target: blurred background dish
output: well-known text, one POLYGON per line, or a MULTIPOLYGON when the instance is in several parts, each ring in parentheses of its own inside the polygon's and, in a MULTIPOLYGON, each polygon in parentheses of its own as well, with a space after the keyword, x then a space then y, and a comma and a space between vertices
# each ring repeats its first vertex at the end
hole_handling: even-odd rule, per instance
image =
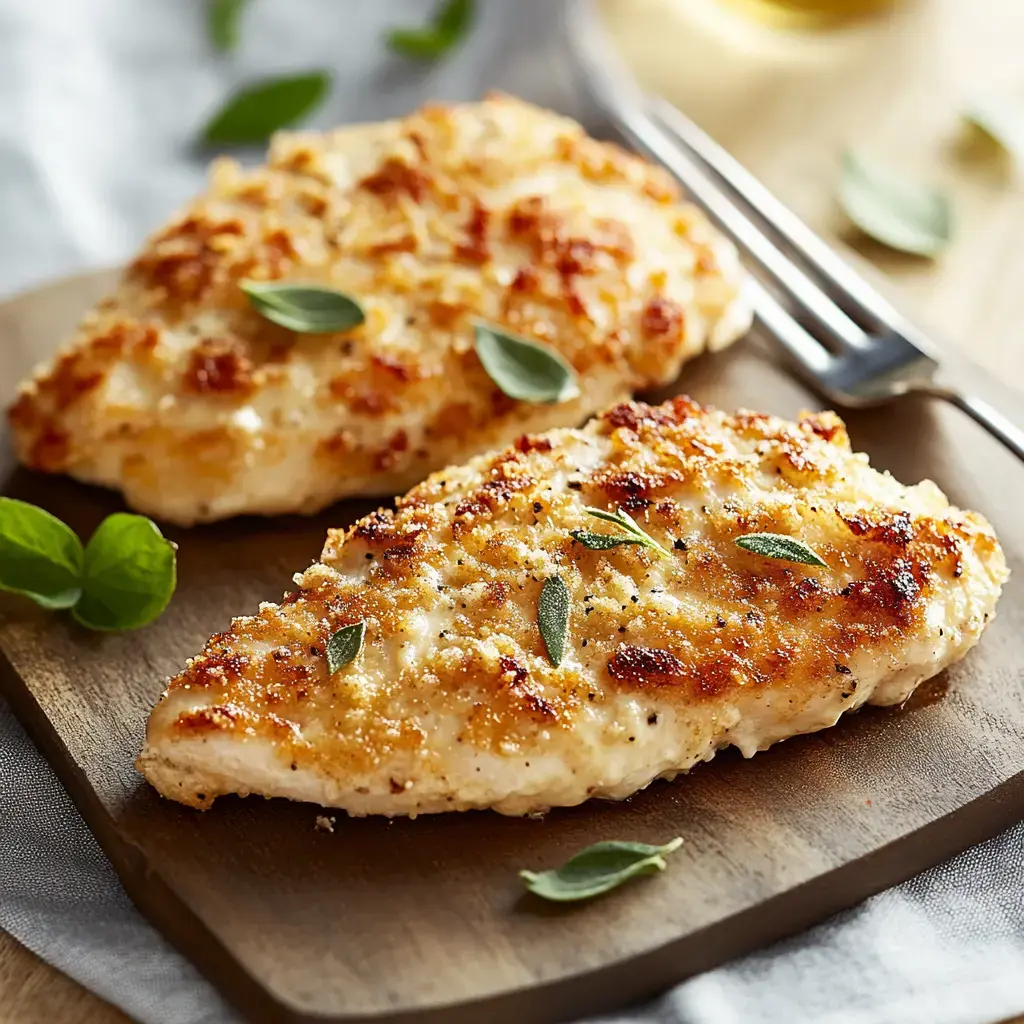
POLYGON ((881 12, 899 2, 899 0, 713 0, 731 5, 746 14, 770 24, 782 27, 820 28, 848 22, 881 12))

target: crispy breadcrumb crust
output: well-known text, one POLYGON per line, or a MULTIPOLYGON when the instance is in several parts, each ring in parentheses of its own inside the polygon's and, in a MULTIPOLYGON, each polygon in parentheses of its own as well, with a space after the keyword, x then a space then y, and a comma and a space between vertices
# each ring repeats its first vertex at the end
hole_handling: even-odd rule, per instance
POLYGON ((824 728, 863 703, 895 703, 974 644, 991 616, 1007 569, 998 541, 983 516, 953 508, 930 481, 908 488, 851 452, 844 424, 832 413, 809 415, 796 424, 745 410, 730 416, 681 397, 664 405, 620 404, 583 428, 522 437, 514 446, 433 475, 397 502, 342 531, 330 531, 321 561, 296 578, 298 590, 216 635, 169 687, 152 714, 140 768, 165 796, 202 808, 224 792, 254 792, 316 801, 355 813, 409 814, 480 806, 521 814, 601 796, 620 798, 734 744, 748 755, 790 735, 824 728), (615 531, 586 514, 585 507, 624 508, 670 553, 667 558, 638 545, 593 551, 574 540, 570 530, 615 531), (567 656, 558 669, 549 662, 537 623, 537 600, 545 578, 558 573, 572 596, 567 656), (739 548, 736 537, 768 530, 810 543, 828 568, 772 560, 739 548), (358 660, 329 677, 324 648, 335 629, 364 619, 367 646, 358 660))
POLYGON ((213 166, 209 190, 149 241, 114 293, 87 316, 71 343, 23 384, 9 414, 19 458, 27 466, 122 489, 130 506, 186 525, 242 513, 312 512, 346 495, 397 493, 438 467, 508 443, 519 433, 576 423, 634 390, 674 380, 684 359, 732 341, 748 324, 736 253, 680 195, 667 173, 609 144, 590 139, 575 122, 503 95, 476 104, 426 107, 401 121, 274 137, 266 166, 249 171, 224 158, 213 166), (479 317, 557 348, 580 374, 581 396, 558 406, 537 406, 510 400, 489 380, 473 350, 473 321, 479 317), (237 284, 241 278, 322 283, 353 294, 368 312, 364 326, 336 335, 295 335, 255 314, 237 284))

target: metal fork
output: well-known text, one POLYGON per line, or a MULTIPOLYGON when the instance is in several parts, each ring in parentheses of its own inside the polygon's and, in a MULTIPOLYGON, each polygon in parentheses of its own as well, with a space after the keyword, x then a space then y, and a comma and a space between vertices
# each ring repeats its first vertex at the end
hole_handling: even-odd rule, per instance
POLYGON ((690 120, 663 99, 647 96, 614 50, 590 0, 567 0, 564 10, 565 34, 592 100, 631 144, 670 171, 689 194, 745 254, 754 278, 749 282, 755 317, 786 352, 797 371, 832 402, 854 408, 880 404, 909 393, 923 393, 949 402, 963 410, 1024 462, 1024 432, 989 403, 939 379, 940 364, 934 345, 743 167, 690 120))

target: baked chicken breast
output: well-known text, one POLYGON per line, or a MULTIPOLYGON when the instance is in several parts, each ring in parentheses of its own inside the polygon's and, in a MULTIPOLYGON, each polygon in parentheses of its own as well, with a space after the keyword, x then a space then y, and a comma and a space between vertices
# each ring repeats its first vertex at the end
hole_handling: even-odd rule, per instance
POLYGON ((505 96, 473 104, 428 107, 401 121, 274 137, 266 166, 250 171, 227 159, 214 164, 209 190, 151 240, 127 270, 117 291, 88 315, 71 343, 23 385, 10 415, 18 455, 25 465, 122 490, 129 506, 183 526, 240 514, 311 513, 345 496, 398 494, 437 468, 510 443, 522 432, 574 425, 637 389, 670 382, 688 357, 732 341, 749 323, 735 251, 680 194, 666 172, 585 134, 577 123, 505 96), (474 349, 474 323, 479 319, 556 349, 577 371, 579 395, 555 405, 509 399, 487 375, 474 349), (337 334, 297 334, 258 315, 238 284, 245 280, 308 283, 335 288, 356 298, 366 312, 363 325, 337 334))
POLYGON ((514 446, 433 475, 397 502, 328 537, 321 560, 295 579, 299 589, 217 634, 167 689, 152 713, 138 767, 162 795, 202 809, 224 793, 276 795, 344 809, 351 814, 409 815, 480 807, 520 815, 598 797, 623 799, 660 777, 670 778, 732 744, 748 756, 792 735, 823 729, 860 705, 902 703, 920 682, 966 654, 990 620, 1007 570, 998 541, 983 516, 954 508, 931 481, 907 487, 851 451, 843 423, 829 412, 793 423, 749 411, 728 415, 680 398, 662 405, 618 404, 582 429, 523 436, 514 446), (537 621, 541 589, 557 575, 569 594, 565 654, 556 668, 537 621), (767 531, 810 546, 826 567, 779 560, 742 548, 736 539, 767 531), (588 513, 620 509, 663 550, 632 543, 596 550, 577 531, 622 535, 625 531, 588 513), (366 627, 363 651, 330 675, 326 653, 331 636, 360 622, 366 627))

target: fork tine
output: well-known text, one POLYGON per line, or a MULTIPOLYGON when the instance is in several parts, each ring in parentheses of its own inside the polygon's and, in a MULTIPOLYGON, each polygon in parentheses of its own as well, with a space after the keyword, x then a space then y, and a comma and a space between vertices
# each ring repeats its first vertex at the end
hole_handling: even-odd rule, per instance
POLYGON ((827 347, 837 350, 865 347, 869 342, 864 330, 843 311, 736 206, 695 159, 646 113, 646 97, 608 47, 589 5, 577 4, 567 8, 576 32, 571 34, 577 57, 587 70, 586 78, 603 110, 613 118, 618 129, 639 149, 666 168, 683 184, 691 199, 695 200, 766 276, 772 279, 794 308, 799 323, 827 347))
POLYGON ((820 383, 829 368, 833 358, 790 314, 760 282, 751 278, 746 286, 756 318, 762 323, 770 338, 782 345, 799 369, 813 380, 820 383))
POLYGON ((837 303, 868 330, 875 331, 902 323, 903 318, 886 299, 853 270, 816 234, 724 149, 678 109, 660 97, 652 97, 648 102, 655 120, 678 139, 679 143, 731 192, 735 201, 740 203, 796 253, 837 303))
POLYGON ((852 320, 763 234, 739 208, 730 204, 696 163, 689 160, 653 122, 630 115, 629 120, 622 119, 619 126, 635 145, 669 169, 682 183, 688 192, 752 260, 771 278, 793 303, 801 321, 817 327, 816 333, 827 347, 863 347, 867 340, 863 329, 852 320))

